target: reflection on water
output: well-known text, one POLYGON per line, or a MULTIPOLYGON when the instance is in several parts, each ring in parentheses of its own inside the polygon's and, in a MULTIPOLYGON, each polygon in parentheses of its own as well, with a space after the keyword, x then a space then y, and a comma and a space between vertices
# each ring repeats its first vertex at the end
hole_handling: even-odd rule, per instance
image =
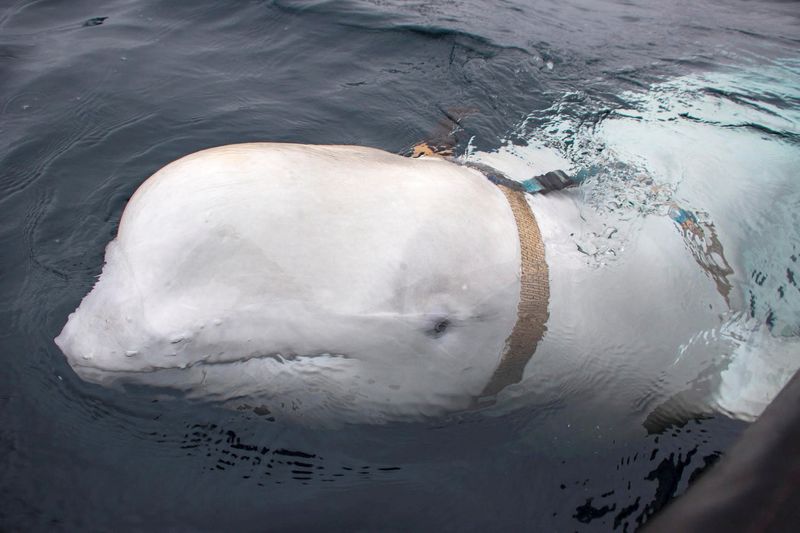
MULTIPOLYGON (((2 354, 0 378, 0 528, 9 530, 268 529, 328 529, 559 530, 634 530, 725 451, 746 424, 709 412, 691 413, 680 399, 699 400, 740 416, 757 411, 796 365, 800 304, 798 72, 794 4, 697 2, 684 4, 570 0, 566 2, 380 2, 252 2, 247 4, 130 2, 50 4, 17 2, 0 11, 0 202, 2 354), (340 430, 302 428, 246 413, 110 391, 79 381, 51 341, 94 280, 127 199, 148 174, 179 156, 209 146, 254 140, 353 143, 402 152, 428 136, 450 108, 466 110, 454 135, 456 155, 493 152, 521 174, 561 162, 588 177, 575 196, 585 222, 570 243, 581 250, 582 263, 600 279, 634 258, 639 240, 660 223, 680 245, 682 266, 693 278, 679 302, 699 286, 727 301, 720 307, 675 318, 688 332, 680 339, 629 335, 611 365, 606 352, 558 366, 555 349, 528 378, 491 409, 424 423, 348 427, 340 430), (648 434, 641 423, 664 405, 655 421, 658 434, 648 434)), ((581 333, 579 323, 562 330, 566 345, 581 333)))

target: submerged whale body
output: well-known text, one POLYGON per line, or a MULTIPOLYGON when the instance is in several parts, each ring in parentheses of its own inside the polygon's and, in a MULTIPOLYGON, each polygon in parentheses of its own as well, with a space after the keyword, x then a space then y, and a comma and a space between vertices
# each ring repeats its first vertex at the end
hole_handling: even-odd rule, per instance
POLYGON ((481 393, 496 369, 516 320, 520 293, 520 247, 514 216, 504 194, 475 170, 437 158, 411 159, 368 148, 260 143, 227 146, 194 153, 164 167, 139 187, 124 211, 116 239, 108 245, 101 278, 70 318, 56 341, 80 377, 103 385, 135 383, 175 388, 191 396, 301 412, 334 411, 345 418, 365 419, 435 414, 468 406, 481 393))

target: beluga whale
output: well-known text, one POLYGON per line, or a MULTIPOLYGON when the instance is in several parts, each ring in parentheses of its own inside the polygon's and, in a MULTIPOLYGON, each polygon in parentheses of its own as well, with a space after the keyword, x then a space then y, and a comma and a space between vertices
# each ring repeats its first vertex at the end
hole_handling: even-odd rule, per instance
MULTIPOLYGON (((701 213, 665 199, 663 215, 644 218, 613 268, 600 268, 586 257, 599 255, 579 238, 590 223, 574 178, 550 165, 528 180, 515 179, 502 150, 459 161, 423 149, 413 158, 359 146, 252 143, 217 147, 190 154, 163 167, 140 186, 123 211, 116 238, 108 244, 100 279, 71 315, 55 341, 81 379, 109 387, 140 385, 168 389, 187 397, 306 421, 383 422, 434 417, 493 404, 503 397, 525 397, 525 389, 544 389, 563 382, 559 394, 568 394, 585 383, 611 391, 608 402, 635 403, 614 381, 640 375, 655 384, 677 355, 693 351, 699 331, 719 329, 719 317, 741 303, 725 245, 729 243, 701 213)), ((640 179, 635 186, 657 196, 657 186, 640 179)), ((686 374, 683 385, 697 376, 686 374)))
POLYGON ((56 342, 80 377, 104 385, 135 383, 176 388, 193 397, 230 401, 279 411, 332 412, 347 419, 379 420, 440 413, 468 407, 474 401, 522 378, 522 371, 546 326, 548 298, 547 266, 537 224, 521 192, 496 186, 477 170, 436 157, 414 159, 364 147, 255 143, 218 147, 191 154, 164 167, 141 185, 124 209, 116 239, 108 245, 101 278, 68 320, 56 342))

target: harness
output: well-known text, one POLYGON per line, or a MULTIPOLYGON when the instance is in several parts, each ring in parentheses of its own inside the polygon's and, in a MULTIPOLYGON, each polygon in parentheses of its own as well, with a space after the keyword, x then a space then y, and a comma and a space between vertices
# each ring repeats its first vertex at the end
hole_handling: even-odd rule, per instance
POLYGON ((496 170, 483 164, 468 162, 465 165, 481 172, 486 178, 497 186, 506 198, 513 213, 519 237, 521 256, 520 283, 520 298, 517 309, 517 320, 506 342, 500 361, 489 381, 476 401, 481 404, 489 402, 505 387, 521 381, 525 369, 547 329, 546 324, 549 317, 548 305, 550 296, 549 275, 544 246, 538 224, 526 198, 526 194, 542 194, 578 185, 585 176, 571 177, 561 170, 554 171, 520 182, 510 179, 496 170))

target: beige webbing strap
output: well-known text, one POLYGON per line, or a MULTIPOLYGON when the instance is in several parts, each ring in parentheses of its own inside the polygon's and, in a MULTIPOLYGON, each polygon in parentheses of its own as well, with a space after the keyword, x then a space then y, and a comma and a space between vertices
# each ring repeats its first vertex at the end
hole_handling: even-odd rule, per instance
POLYGON ((507 386, 521 381, 524 370, 546 330, 546 324, 549 314, 549 278, 544 247, 538 225, 523 192, 497 185, 506 197, 512 210, 518 231, 521 250, 521 285, 516 324, 506 342, 505 347, 500 363, 482 393, 480 397, 490 397, 495 395, 507 386))

